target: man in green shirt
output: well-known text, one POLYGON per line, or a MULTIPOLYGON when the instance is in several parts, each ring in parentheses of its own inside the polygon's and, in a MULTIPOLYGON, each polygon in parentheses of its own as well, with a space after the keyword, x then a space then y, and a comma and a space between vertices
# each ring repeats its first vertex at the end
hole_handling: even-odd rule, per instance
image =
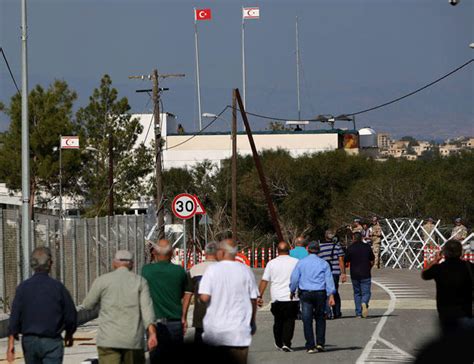
POLYGON ((157 319, 157 325, 158 344, 157 349, 150 353, 150 357, 152 364, 162 359, 170 358, 183 343, 183 339, 186 328, 186 321, 181 319, 184 318, 182 300, 185 292, 192 292, 192 288, 188 287, 187 278, 185 270, 181 267, 170 262, 173 254, 171 245, 168 240, 162 239, 155 246, 152 253, 154 258, 154 263, 145 265, 142 269, 142 275, 148 283, 153 304, 155 315, 157 319))
POLYGON ((114 271, 103 275, 95 280, 80 308, 92 310, 95 306, 100 306, 98 322, 99 326, 97 338, 97 346, 100 364, 145 364, 144 345, 144 330, 148 330, 148 348, 153 351, 157 344, 156 331, 154 325, 155 317, 147 283, 144 279, 131 271, 133 264, 133 258, 131 253, 125 250, 121 250, 116 252, 113 262, 114 271))

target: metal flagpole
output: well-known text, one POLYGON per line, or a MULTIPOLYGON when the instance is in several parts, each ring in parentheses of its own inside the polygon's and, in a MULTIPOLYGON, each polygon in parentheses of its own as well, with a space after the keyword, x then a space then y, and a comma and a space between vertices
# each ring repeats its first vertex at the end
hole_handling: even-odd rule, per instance
POLYGON ((300 64, 299 53, 299 46, 298 25, 298 18, 296 15, 296 63, 297 89, 297 100, 298 116, 298 120, 301 120, 301 114, 300 95, 300 73, 299 68, 300 64))
POLYGON ((60 278, 61 282, 65 282, 65 261, 64 238, 63 206, 62 197, 62 135, 60 135, 59 152, 59 233, 60 235, 59 239, 60 263, 60 278))
POLYGON ((245 110, 246 108, 246 78, 245 57, 245 19, 243 15, 243 7, 242 9, 242 27, 241 31, 242 45, 242 80, 243 88, 242 86, 243 94, 243 103, 245 110))
POLYGON ((22 117, 21 128, 22 141, 21 148, 22 180, 22 241, 22 278, 27 279, 29 275, 30 225, 30 214, 29 210, 30 200, 30 174, 29 151, 29 135, 28 112, 28 80, 27 57, 27 7, 26 0, 22 0, 21 5, 21 29, 22 51, 22 68, 21 113, 22 117))
POLYGON ((201 102, 200 83, 199 62, 198 38, 197 25, 197 21, 196 8, 194 8, 194 15, 195 21, 194 19, 195 37, 195 46, 196 68, 196 74, 197 90, 198 106, 198 110, 199 130, 203 129, 202 128, 202 121, 201 102))

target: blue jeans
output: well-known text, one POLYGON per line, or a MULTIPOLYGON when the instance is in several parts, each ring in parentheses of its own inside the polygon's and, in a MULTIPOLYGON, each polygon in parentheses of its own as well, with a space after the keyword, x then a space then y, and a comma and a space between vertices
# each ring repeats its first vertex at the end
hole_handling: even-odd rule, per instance
POLYGON ((22 337, 22 345, 25 361, 26 364, 59 364, 63 362, 64 348, 62 338, 51 338, 28 335, 22 337))
POLYGON ((150 363, 158 363, 163 361, 170 360, 180 349, 181 351, 184 339, 184 335, 181 320, 174 320, 172 321, 168 321, 165 323, 157 323, 156 327, 157 333, 158 344, 157 348, 150 353, 150 363))
POLYGON ((335 305, 331 308, 328 301, 327 300, 326 307, 326 314, 330 317, 339 317, 342 315, 341 312, 341 299, 338 291, 340 274, 333 274, 333 278, 335 286, 336 292, 334 295, 335 305))
POLYGON ((316 324, 316 339, 317 345, 325 346, 325 340, 326 322, 324 316, 327 298, 326 291, 301 291, 300 295, 300 299, 302 314, 302 318, 306 343, 305 346, 307 350, 315 347, 314 333, 313 328, 313 317, 316 324))
POLYGON ((371 278, 357 280, 352 278, 353 293, 354 291, 355 312, 356 316, 361 316, 362 310, 361 304, 364 303, 368 306, 370 300, 371 294, 371 278))

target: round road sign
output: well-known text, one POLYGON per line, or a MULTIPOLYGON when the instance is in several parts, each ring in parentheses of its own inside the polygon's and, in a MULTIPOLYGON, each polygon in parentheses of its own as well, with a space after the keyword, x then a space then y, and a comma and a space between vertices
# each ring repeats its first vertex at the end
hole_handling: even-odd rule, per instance
POLYGON ((197 206, 196 202, 193 196, 187 193, 183 193, 176 196, 172 203, 172 210, 175 216, 181 219, 187 219, 191 218, 195 215, 197 206))

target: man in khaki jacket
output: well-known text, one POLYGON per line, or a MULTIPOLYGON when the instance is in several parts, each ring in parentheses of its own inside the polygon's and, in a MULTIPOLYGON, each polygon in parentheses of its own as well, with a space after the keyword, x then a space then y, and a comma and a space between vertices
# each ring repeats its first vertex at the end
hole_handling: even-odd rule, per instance
POLYGON ((92 309, 100 304, 99 319, 99 328, 97 338, 97 347, 100 364, 140 364, 145 363, 144 348, 144 334, 146 328, 148 335, 148 350, 153 350, 157 345, 156 330, 154 325, 155 317, 149 291, 148 285, 145 279, 130 271, 133 267, 133 256, 129 251, 121 250, 116 252, 113 262, 114 271, 103 275, 95 280, 88 294, 82 303, 82 307, 86 309, 92 309))

